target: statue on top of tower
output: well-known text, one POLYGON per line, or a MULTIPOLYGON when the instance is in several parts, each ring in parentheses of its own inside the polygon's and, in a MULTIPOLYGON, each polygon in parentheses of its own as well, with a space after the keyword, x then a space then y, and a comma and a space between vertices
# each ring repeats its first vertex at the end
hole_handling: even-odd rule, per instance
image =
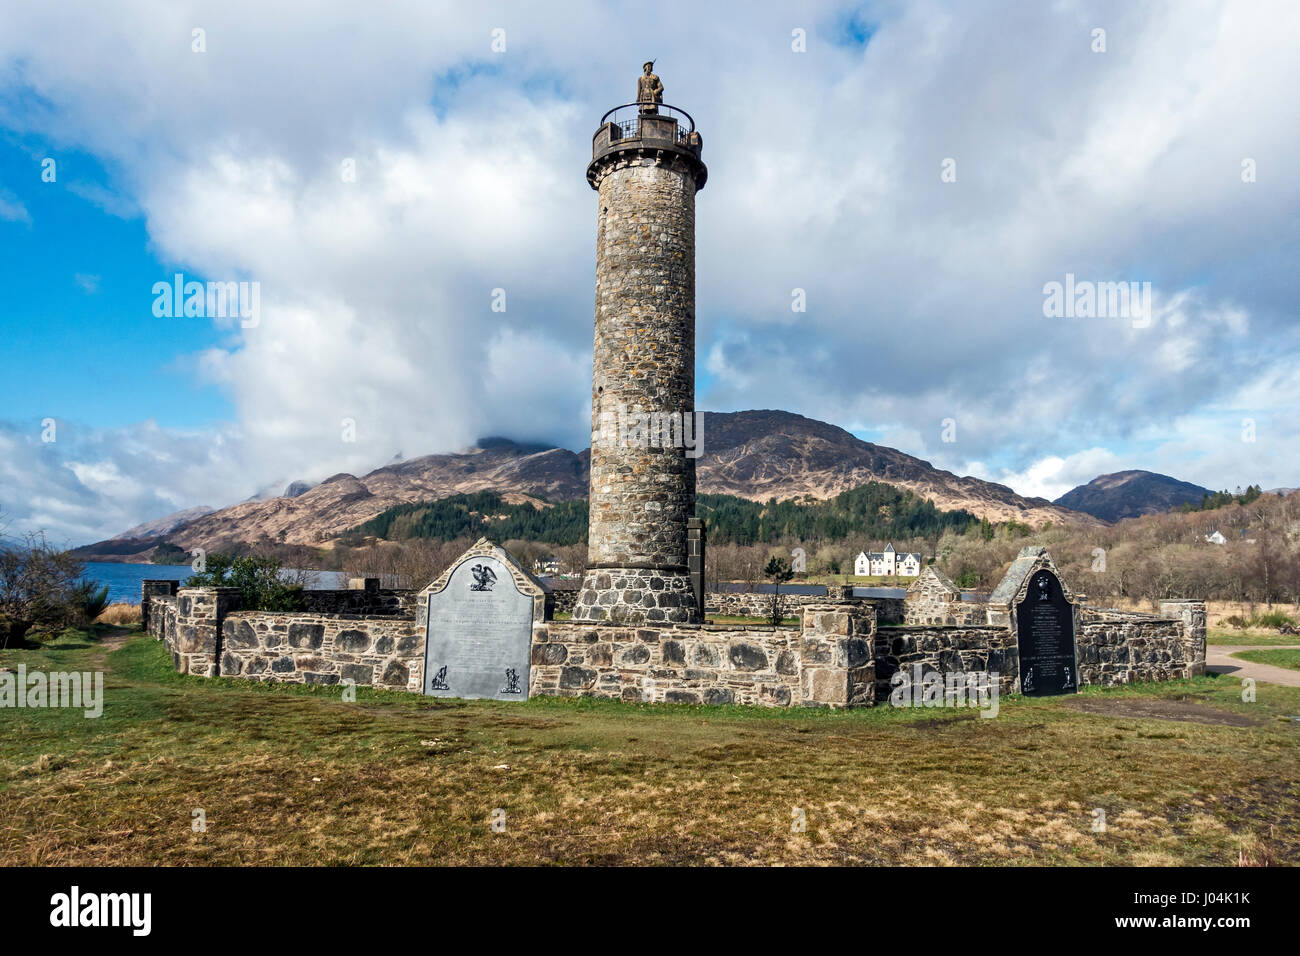
POLYGON ((638 79, 637 94, 636 101, 639 105, 639 114, 658 114, 657 106, 663 102, 663 92, 664 88, 658 76, 652 72, 655 61, 646 61, 643 65, 643 73, 638 79))

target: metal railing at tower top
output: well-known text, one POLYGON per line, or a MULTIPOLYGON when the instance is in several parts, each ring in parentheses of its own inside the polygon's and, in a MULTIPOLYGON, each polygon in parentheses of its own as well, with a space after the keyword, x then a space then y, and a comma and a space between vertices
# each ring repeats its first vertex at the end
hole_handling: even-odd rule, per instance
POLYGON ((677 141, 686 141, 695 130, 695 120, 685 110, 662 103, 653 104, 655 112, 650 114, 641 114, 641 108, 647 104, 631 103, 613 108, 603 115, 600 122, 601 127, 611 123, 618 127, 621 139, 636 138, 640 135, 640 121, 643 115, 667 117, 677 121, 677 141))

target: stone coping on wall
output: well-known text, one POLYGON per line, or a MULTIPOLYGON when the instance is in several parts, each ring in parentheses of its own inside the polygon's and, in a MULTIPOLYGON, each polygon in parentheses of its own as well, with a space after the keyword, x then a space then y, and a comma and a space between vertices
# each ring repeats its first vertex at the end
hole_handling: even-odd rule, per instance
POLYGON ((1088 619, 1108 619, 1142 621, 1166 621, 1174 619, 1161 615, 1148 612, 1131 611, 1115 608, 1103 608, 1085 604, 1080 604, 1079 609, 1088 619))
POLYGON ((684 630, 697 630, 726 632, 741 631, 769 632, 774 631, 799 631, 801 624, 783 624, 775 627, 767 624, 746 623, 726 624, 692 623, 680 623, 670 624, 665 622, 621 623, 603 621, 595 622, 568 620, 546 621, 546 625, 564 625, 585 628, 619 630, 642 628, 670 628, 684 630))
POLYGON ((899 632, 949 630, 956 631, 987 631, 1003 633, 1007 630, 1004 626, 989 624, 959 624, 955 625, 918 623, 910 624, 887 624, 880 624, 878 629, 892 633, 899 632))

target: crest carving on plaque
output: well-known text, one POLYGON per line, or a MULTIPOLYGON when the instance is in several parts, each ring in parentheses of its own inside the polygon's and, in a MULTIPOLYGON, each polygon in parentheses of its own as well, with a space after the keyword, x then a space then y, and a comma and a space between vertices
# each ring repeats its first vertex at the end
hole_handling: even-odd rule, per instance
POLYGON ((470 569, 475 582, 469 586, 471 591, 491 591, 497 580, 497 576, 493 570, 485 564, 476 564, 470 569))

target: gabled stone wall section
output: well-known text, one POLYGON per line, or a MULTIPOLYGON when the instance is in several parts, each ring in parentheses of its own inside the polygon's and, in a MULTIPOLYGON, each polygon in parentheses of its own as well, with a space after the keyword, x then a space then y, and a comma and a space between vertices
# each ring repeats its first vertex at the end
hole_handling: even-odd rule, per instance
POLYGON ((907 625, 921 625, 958 626, 987 624, 988 611, 985 605, 963 601, 961 591, 953 581, 933 566, 928 566, 909 586, 903 600, 903 623, 907 625))
POLYGON ((522 593, 530 596, 534 602, 533 615, 534 635, 546 618, 547 592, 543 585, 527 571, 503 548, 482 537, 450 564, 448 568, 431 583, 419 591, 416 597, 414 609, 415 623, 421 635, 426 634, 428 613, 428 599, 430 594, 445 590, 454 571, 466 561, 476 557, 491 557, 505 565, 511 574, 515 587, 522 593))
MULTIPOLYGON (((988 624, 1009 630, 1014 650, 1017 692, 1019 688, 1019 649, 1015 608, 1025 601, 1032 576, 1040 570, 1048 570, 1058 579, 1065 599, 1071 605, 1076 667, 1082 669, 1082 656, 1080 642, 1082 635, 1081 606, 1069 585, 1062 577, 1046 548, 1041 546, 1025 546, 1021 551, 990 597, 986 611, 988 624)), ((1085 679, 1078 675, 1077 679, 1081 684, 1085 679)))
POLYGON ((1002 580, 989 598, 987 610, 989 624, 1015 628, 1014 607, 1025 599, 1030 579, 1035 572, 1044 569, 1051 571, 1059 581, 1066 600, 1074 606, 1077 635, 1079 599, 1063 577, 1045 547, 1038 546, 1023 547, 1002 580))

